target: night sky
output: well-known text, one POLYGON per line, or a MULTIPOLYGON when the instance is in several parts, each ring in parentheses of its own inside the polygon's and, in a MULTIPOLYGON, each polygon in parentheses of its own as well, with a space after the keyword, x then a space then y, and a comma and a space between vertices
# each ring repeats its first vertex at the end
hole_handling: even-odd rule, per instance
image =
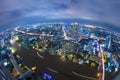
POLYGON ((42 19, 67 19, 71 18, 92 20, 102 22, 109 23, 118 26, 120 26, 120 0, 0 0, 0 26, 5 27, 6 24, 12 24, 16 21, 17 21, 21 20, 25 18, 40 17, 42 19))

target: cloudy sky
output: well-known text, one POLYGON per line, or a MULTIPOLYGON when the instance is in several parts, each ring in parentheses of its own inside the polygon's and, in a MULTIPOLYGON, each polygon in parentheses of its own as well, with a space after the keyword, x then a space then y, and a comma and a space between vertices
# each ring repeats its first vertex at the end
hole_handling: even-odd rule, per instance
POLYGON ((40 17, 44 19, 63 19, 72 18, 93 20, 102 22, 109 23, 115 25, 120 26, 120 0, 0 0, 0 25, 4 25, 15 21, 18 20, 25 18, 34 17, 40 17))

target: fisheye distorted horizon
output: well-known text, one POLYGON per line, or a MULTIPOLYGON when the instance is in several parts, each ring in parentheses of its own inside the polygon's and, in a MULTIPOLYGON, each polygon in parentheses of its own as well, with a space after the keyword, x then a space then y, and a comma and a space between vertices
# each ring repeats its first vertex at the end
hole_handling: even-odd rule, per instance
POLYGON ((0 0, 0 24, 3 28, 5 24, 11 24, 15 22, 15 21, 19 21, 17 22, 20 23, 19 20, 26 18, 37 17, 41 17, 39 18, 44 20, 47 19, 47 20, 52 19, 67 19, 71 18, 91 20, 102 22, 108 23, 111 24, 118 26, 120 26, 120 22, 119 24, 120 18, 120 2, 119 0, 113 1, 115 0, 0 0))

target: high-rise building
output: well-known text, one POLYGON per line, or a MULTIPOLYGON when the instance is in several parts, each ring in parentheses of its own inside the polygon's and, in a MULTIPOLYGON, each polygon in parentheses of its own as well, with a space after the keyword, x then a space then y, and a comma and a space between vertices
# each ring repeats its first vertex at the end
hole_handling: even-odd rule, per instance
POLYGON ((111 36, 110 35, 106 37, 106 48, 109 49, 110 49, 111 43, 111 36))
POLYGON ((1 39, 0 42, 2 49, 5 45, 4 39, 1 39))

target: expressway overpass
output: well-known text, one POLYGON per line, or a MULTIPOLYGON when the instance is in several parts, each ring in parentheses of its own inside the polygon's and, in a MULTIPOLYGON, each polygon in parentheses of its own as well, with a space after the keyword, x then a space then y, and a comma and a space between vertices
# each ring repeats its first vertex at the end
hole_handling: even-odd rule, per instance
POLYGON ((0 62, 0 80, 16 80, 11 74, 8 69, 4 66, 2 62, 0 62))
POLYGON ((13 55, 14 54, 9 53, 11 54, 8 54, 9 57, 11 62, 12 62, 13 65, 16 70, 19 71, 20 75, 21 76, 22 76, 22 72, 15 59, 13 55))

